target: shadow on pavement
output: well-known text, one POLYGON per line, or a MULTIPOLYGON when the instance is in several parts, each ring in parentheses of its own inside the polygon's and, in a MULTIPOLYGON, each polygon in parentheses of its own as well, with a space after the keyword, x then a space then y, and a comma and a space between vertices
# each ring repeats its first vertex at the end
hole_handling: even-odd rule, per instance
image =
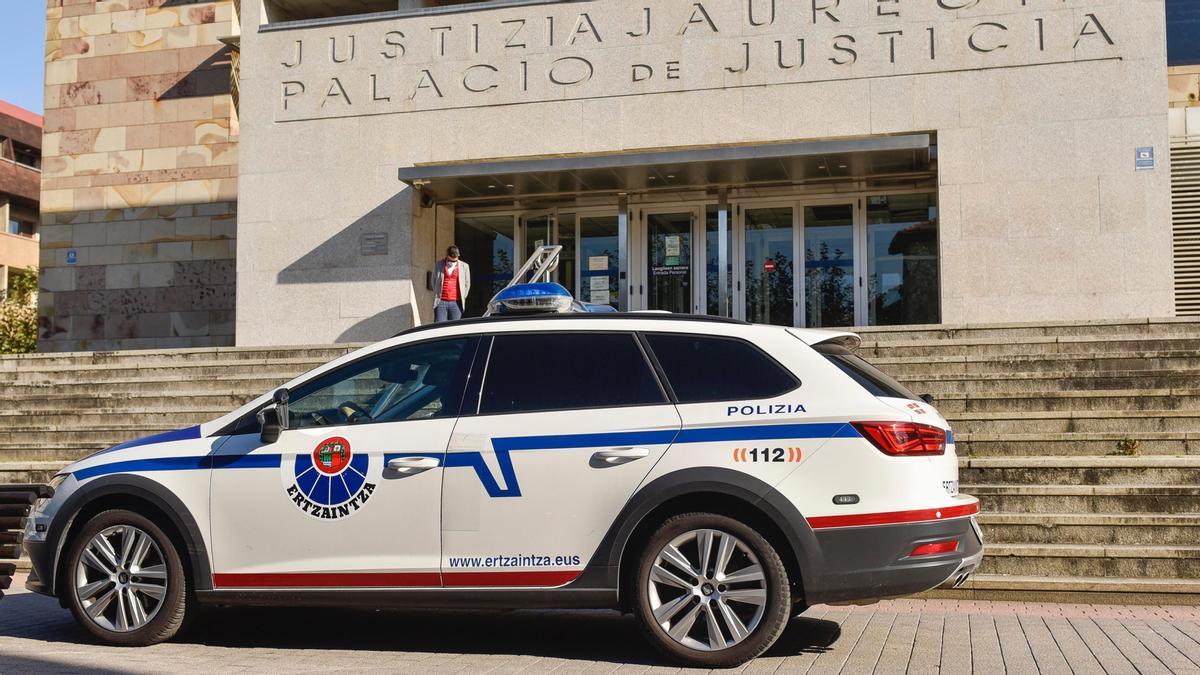
MULTIPOLYGON (((633 618, 610 611, 381 611, 322 609, 273 609, 227 608, 204 610, 172 643, 225 647, 291 650, 339 650, 432 653, 521 655, 618 663, 663 664, 663 660, 643 639, 633 618)), ((89 644, 93 641, 53 599, 21 593, 0 600, 0 638, 26 638, 54 643, 89 644)), ((774 656, 827 651, 840 635, 838 623, 800 616, 794 620, 768 654, 774 656)), ((18 671, 43 669, 48 665, 28 656, 29 664, 15 663, 6 656, 6 667, 18 671)))

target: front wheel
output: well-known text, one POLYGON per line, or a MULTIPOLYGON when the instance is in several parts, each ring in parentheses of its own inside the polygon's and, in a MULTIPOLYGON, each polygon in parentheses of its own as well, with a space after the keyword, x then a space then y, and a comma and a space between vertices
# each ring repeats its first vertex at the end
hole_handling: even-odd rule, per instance
POLYGON ((72 542, 63 579, 64 591, 73 614, 86 630, 103 641, 122 646, 146 646, 170 639, 179 631, 184 619, 187 593, 185 573, 178 552, 167 535, 152 521, 137 513, 123 510, 111 510, 100 513, 87 522, 72 542))
POLYGON ((777 552, 759 532, 729 517, 705 513, 690 513, 669 518, 652 536, 644 549, 638 571, 635 613, 650 641, 672 658, 689 665, 704 667, 731 667, 745 663, 766 651, 778 638, 786 626, 791 603, 787 572, 777 552))

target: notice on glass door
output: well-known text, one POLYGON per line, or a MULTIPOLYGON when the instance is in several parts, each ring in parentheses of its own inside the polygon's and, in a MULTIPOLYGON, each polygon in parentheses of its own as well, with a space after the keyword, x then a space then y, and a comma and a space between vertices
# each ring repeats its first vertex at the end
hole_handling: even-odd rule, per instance
POLYGON ((610 294, 607 288, 603 291, 592 290, 590 296, 590 304, 604 305, 610 303, 610 294))
POLYGON ((605 271, 609 269, 609 257, 606 255, 602 256, 590 256, 588 259, 588 271, 605 271))
POLYGON ((610 281, 608 275, 602 276, 591 276, 589 282, 589 290, 593 292, 602 291, 606 293, 609 291, 610 281))
POLYGON ((667 257, 679 257, 681 254, 681 237, 676 235, 674 236, 667 236, 664 240, 664 255, 667 257))

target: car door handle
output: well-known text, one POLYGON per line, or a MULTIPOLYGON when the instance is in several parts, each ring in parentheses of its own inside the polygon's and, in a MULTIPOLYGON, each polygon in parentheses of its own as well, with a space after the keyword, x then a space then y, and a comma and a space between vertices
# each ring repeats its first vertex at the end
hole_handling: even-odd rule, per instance
POLYGON ((636 447, 630 448, 618 448, 596 452, 593 456, 594 461, 607 465, 616 465, 628 463, 649 456, 650 450, 646 448, 636 447))
POLYGON ((387 465, 387 469, 406 475, 415 475, 436 468, 440 465, 439 459, 432 457, 402 457, 390 460, 387 465))

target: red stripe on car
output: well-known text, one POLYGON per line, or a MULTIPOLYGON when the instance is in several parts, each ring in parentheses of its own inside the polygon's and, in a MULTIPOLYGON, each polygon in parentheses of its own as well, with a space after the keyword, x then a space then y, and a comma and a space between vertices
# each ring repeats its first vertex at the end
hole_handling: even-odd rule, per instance
POLYGON ((978 502, 968 505, 929 509, 881 513, 814 517, 807 519, 808 524, 815 529, 895 524, 928 521, 932 521, 970 516, 979 513, 978 502))

